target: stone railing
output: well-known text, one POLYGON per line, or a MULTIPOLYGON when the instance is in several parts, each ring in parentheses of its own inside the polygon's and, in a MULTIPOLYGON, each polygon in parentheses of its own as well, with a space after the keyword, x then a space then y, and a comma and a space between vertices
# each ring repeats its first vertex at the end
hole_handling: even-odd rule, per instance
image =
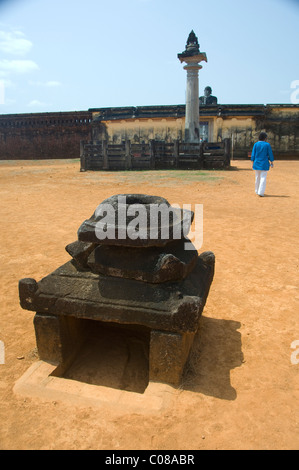
POLYGON ((81 141, 80 149, 81 171, 112 170, 136 170, 165 169, 215 169, 228 168, 230 165, 231 147, 231 143, 230 139, 225 139, 221 142, 213 143, 204 142, 200 143, 188 143, 177 140, 170 142, 151 140, 147 143, 132 143, 130 140, 124 141, 120 144, 113 144, 105 140, 81 141))

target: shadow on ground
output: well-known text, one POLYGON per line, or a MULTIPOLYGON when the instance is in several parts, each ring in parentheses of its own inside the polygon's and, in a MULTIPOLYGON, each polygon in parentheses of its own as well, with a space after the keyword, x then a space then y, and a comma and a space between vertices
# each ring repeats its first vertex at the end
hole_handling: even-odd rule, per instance
POLYGON ((277 195, 265 194, 264 197, 268 197, 279 198, 288 198, 291 196, 285 195, 277 195))
POLYGON ((252 167, 244 168, 242 168, 232 165, 227 169, 230 171, 253 171, 252 167))
POLYGON ((183 389, 227 400, 233 400, 237 397, 236 390, 231 386, 230 379, 230 371, 235 368, 241 366, 243 359, 243 354, 241 348, 241 335, 238 330, 242 325, 238 322, 229 320, 215 319, 202 317, 199 330, 195 338, 189 360, 185 368, 182 384, 183 389))

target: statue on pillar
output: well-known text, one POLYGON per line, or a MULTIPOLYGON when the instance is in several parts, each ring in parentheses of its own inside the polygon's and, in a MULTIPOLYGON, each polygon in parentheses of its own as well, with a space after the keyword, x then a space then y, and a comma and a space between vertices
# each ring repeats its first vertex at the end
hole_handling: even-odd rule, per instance
POLYGON ((198 41, 198 39, 193 30, 192 30, 189 35, 187 41, 185 48, 185 49, 182 53, 178 54, 178 58, 179 58, 181 62, 185 62, 185 58, 191 58, 194 56, 200 56, 200 60, 204 60, 207 61, 206 54, 200 52, 200 47, 198 41))
POLYGON ((204 90, 204 96, 200 96, 199 99, 200 105, 216 105, 218 101, 216 96, 213 96, 212 93, 212 89, 210 86, 206 86, 204 90))

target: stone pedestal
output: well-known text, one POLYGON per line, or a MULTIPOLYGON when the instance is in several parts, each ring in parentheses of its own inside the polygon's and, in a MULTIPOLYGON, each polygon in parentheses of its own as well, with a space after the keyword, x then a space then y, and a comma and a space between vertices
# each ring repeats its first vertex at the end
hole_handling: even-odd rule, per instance
MULTIPOLYGON (((149 340, 149 381, 179 385, 180 381, 209 291, 213 279, 215 258, 213 252, 205 252, 198 256, 196 249, 184 251, 184 244, 188 239, 181 234, 180 239, 173 239, 173 235, 186 217, 185 211, 177 208, 171 223, 170 239, 164 238, 161 223, 158 228, 158 237, 154 239, 145 237, 141 239, 121 238, 99 240, 96 236, 97 224, 102 222, 100 205, 91 218, 85 221, 78 230, 78 240, 65 247, 72 259, 38 282, 31 278, 27 278, 19 280, 19 293, 21 306, 27 310, 35 311, 34 323, 38 352, 41 360, 57 365, 56 374, 63 374, 71 364, 92 327, 92 322, 96 322, 100 327, 109 324, 117 325, 125 329, 129 327, 143 332, 149 340)), ((141 204, 148 210, 153 201, 167 203, 164 199, 145 195, 119 195, 121 199, 127 196, 127 214, 131 205, 141 204)), ((117 217, 116 227, 123 234, 124 228, 130 224, 130 218, 117 217)), ((123 208, 115 204, 119 197, 115 196, 101 203, 107 208, 108 203, 123 215, 123 208)))

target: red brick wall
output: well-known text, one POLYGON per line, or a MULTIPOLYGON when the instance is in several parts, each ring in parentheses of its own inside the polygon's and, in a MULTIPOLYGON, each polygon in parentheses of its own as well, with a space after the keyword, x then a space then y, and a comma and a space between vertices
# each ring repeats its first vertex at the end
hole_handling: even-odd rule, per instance
POLYGON ((31 159, 35 160, 42 159, 57 159, 80 158, 80 140, 91 140, 91 113, 87 111, 81 112, 49 113, 0 115, 0 160, 4 160, 31 159))

